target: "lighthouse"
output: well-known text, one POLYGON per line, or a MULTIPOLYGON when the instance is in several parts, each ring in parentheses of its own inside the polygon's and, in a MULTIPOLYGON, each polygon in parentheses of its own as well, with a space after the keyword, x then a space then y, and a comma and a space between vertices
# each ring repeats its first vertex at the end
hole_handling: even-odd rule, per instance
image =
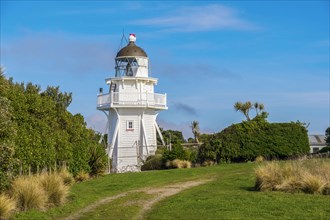
POLYGON ((149 65, 149 59, 146 52, 141 48, 136 45, 136 38, 135 34, 129 34, 129 43, 124 47, 120 49, 115 58, 115 77, 105 79, 106 83, 109 87, 108 93, 104 93, 101 89, 97 99, 97 109, 104 112, 107 118, 106 133, 108 134, 107 139, 107 146, 106 150, 107 154, 111 160, 111 172, 117 173, 130 172, 137 172, 141 170, 141 166, 148 156, 154 155, 157 148, 157 133, 163 142, 162 135, 156 121, 159 111, 167 109, 167 99, 166 94, 159 94, 154 92, 154 88, 159 80, 150 76, 149 65))

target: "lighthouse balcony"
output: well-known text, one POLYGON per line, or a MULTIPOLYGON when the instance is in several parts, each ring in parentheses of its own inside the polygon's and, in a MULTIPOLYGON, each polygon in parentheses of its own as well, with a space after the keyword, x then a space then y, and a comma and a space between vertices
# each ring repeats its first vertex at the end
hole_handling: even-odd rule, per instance
POLYGON ((145 107, 159 109, 167 109, 167 101, 166 94, 150 93, 134 93, 114 92, 110 92, 112 93, 104 94, 100 94, 98 95, 97 104, 97 109, 100 110, 106 110, 110 108, 121 107, 145 107))

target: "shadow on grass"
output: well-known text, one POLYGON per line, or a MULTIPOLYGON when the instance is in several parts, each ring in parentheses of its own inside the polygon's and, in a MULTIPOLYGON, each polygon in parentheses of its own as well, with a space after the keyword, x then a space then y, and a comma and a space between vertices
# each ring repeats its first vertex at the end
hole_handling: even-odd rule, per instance
POLYGON ((257 189, 253 186, 251 187, 240 187, 240 189, 247 191, 251 191, 258 192, 258 190, 255 190, 257 189))

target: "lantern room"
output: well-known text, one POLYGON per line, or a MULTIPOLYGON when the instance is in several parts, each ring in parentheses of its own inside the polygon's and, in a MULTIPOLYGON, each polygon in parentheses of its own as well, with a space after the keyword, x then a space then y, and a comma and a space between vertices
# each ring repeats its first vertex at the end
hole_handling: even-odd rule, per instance
POLYGON ((118 77, 148 77, 148 57, 146 53, 142 48, 138 47, 135 43, 136 39, 135 34, 130 34, 129 38, 129 42, 127 46, 122 48, 117 54, 115 60, 115 68, 116 72, 115 76, 118 77))

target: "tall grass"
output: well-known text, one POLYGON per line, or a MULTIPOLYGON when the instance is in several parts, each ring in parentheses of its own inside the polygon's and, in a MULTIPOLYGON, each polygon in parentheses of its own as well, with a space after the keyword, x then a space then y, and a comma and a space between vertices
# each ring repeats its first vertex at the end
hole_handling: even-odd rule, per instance
POLYGON ((255 175, 256 179, 255 184, 255 188, 261 191, 270 191, 274 190, 288 192, 303 192, 315 194, 321 194, 330 195, 330 159, 321 160, 323 159, 314 159, 312 160, 301 160, 286 162, 278 162, 274 161, 262 164, 255 171, 255 175))
POLYGON ((176 160, 174 160, 170 162, 170 166, 174 168, 191 168, 191 163, 190 161, 184 160, 174 159, 176 160))
POLYGON ((90 178, 89 174, 83 171, 81 171, 75 176, 75 180, 78 182, 81 182, 89 179, 90 178))
POLYGON ((47 200, 47 196, 45 191, 39 184, 39 182, 36 176, 21 176, 14 180, 12 184, 12 194, 13 198, 17 201, 17 205, 19 209, 24 211, 30 209, 36 209, 41 210, 45 209, 47 200))
POLYGON ((16 206, 15 201, 11 198, 8 196, 4 194, 0 194, 0 219, 8 219, 13 211, 15 210, 16 206))
POLYGON ((64 185, 69 186, 73 185, 75 181, 74 177, 73 176, 70 172, 67 171, 67 169, 63 168, 58 172, 60 173, 58 173, 61 178, 62 178, 64 185))
POLYGON ((61 171, 58 173, 43 173, 38 175, 28 176, 21 176, 15 179, 12 184, 10 193, 12 198, 16 200, 17 208, 22 211, 25 211, 31 209, 43 210, 47 207, 56 206, 60 205, 64 203, 69 192, 69 185, 74 182, 72 175, 65 171, 61 171))
POLYGON ((51 174, 45 173, 43 174, 38 177, 39 184, 44 190, 47 196, 47 202, 49 206, 56 206, 60 205, 64 203, 69 191, 68 187, 64 185, 64 181, 63 180, 59 174, 51 174))

